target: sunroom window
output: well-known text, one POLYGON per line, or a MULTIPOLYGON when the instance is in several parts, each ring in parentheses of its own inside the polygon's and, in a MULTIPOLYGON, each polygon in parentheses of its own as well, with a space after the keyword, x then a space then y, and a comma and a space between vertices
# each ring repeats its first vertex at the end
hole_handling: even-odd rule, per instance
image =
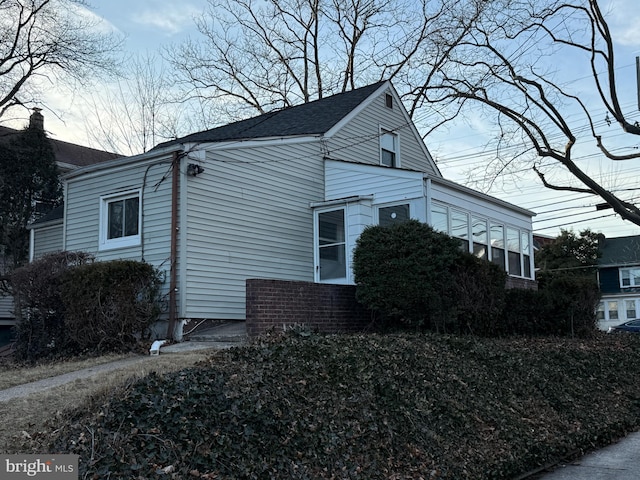
POLYGON ((488 244, 487 240, 488 236, 487 227, 487 221, 484 219, 472 217, 473 252, 478 258, 486 260, 488 257, 488 244))
POLYGON ((139 245, 141 237, 140 232, 141 215, 140 208, 140 190, 125 192, 101 197, 100 214, 100 249, 108 249, 139 245))
POLYGON ((503 225, 495 224, 491 224, 490 230, 491 238, 491 261, 497 264, 504 270, 506 266, 505 256, 504 241, 504 229, 503 225))

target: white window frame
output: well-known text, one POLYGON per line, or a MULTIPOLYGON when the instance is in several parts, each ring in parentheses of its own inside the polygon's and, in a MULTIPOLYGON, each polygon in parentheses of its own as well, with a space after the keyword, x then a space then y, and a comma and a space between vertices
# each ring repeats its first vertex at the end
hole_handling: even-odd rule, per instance
POLYGON ((635 280, 635 276, 631 272, 636 270, 640 270, 640 266, 634 266, 636 267, 622 268, 619 269, 619 278, 620 288, 624 289, 627 288, 631 288, 640 287, 640 284, 636 284, 635 280), (626 271, 629 275, 629 285, 624 285, 623 282, 624 274, 626 271))
POLYGON ((389 208, 403 206, 408 206, 409 212, 409 219, 413 218, 412 215, 412 206, 410 201, 404 201, 400 202, 396 202, 384 204, 379 204, 375 206, 375 224, 380 226, 380 210, 385 208, 389 208))
POLYGON ((142 194, 141 189, 137 189, 100 196, 99 238, 99 251, 120 248, 139 246, 141 243, 142 219, 142 194), (108 225, 109 221, 108 214, 108 206, 111 202, 125 200, 136 197, 139 199, 138 214, 138 234, 109 239, 108 236, 108 225))
POLYGON ((455 213, 467 215, 467 238, 462 239, 468 242, 469 252, 473 254, 473 219, 486 222, 487 234, 487 260, 493 261, 493 250, 502 250, 504 257, 504 268, 510 277, 523 278, 533 280, 534 271, 531 262, 533 257, 531 237, 531 231, 513 226, 492 218, 486 218, 471 211, 453 207, 445 203, 433 201, 431 205, 431 209, 430 216, 432 216, 434 207, 438 207, 442 209, 446 210, 447 224, 447 230, 445 233, 455 238, 462 238, 453 236, 452 227, 452 214, 455 213), (508 249, 508 241, 507 230, 509 229, 517 233, 519 246, 518 253, 520 269, 519 275, 509 273, 509 252, 517 253, 508 249), (492 233, 492 227, 498 227, 503 231, 500 239, 493 238, 492 233), (524 245, 522 241, 523 235, 528 238, 528 252, 524 252, 524 245), (502 246, 494 246, 496 241, 502 242, 502 246), (528 270, 525 265, 526 261, 528 256, 528 270), (531 274, 525 277, 526 270, 531 274))
POLYGON ((348 248, 348 212, 346 206, 335 206, 314 210, 314 255, 315 259, 314 278, 316 283, 345 284, 349 284, 349 274, 351 267, 351 260, 348 248), (329 213, 335 211, 342 211, 344 218, 343 232, 344 238, 343 242, 338 242, 331 245, 326 245, 326 247, 333 246, 342 245, 344 249, 345 275, 344 277, 325 279, 321 279, 320 264, 320 232, 319 219, 321 214, 329 213))
POLYGON ((389 168, 400 168, 401 164, 400 155, 400 138, 399 134, 395 132, 391 129, 380 126, 379 129, 379 165, 389 168), (390 166, 383 163, 383 150, 390 151, 395 155, 394 160, 394 165, 390 166), (383 141, 388 134, 393 140, 393 151, 383 147, 383 141))

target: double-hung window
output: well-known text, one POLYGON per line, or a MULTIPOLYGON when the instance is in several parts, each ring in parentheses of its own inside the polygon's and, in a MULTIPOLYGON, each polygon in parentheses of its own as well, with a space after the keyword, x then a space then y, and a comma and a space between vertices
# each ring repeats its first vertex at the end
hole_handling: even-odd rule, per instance
POLYGON ((633 287, 640 287, 640 267, 636 267, 632 268, 620 268, 620 284, 622 288, 633 287))
POLYGON ((118 248, 139 245, 141 240, 140 230, 141 220, 140 200, 141 194, 140 190, 135 190, 101 197, 100 202, 100 250, 118 248))
POLYGON ((395 133, 382 129, 380 137, 381 159, 381 165, 394 168, 399 166, 398 156, 398 137, 395 133))

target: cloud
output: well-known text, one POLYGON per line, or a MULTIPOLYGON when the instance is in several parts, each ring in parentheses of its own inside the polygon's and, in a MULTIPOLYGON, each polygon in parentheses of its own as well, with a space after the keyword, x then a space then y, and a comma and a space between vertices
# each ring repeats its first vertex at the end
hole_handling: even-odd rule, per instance
POLYGON ((161 1, 153 4, 138 12, 133 14, 132 19, 137 24, 157 29, 167 35, 174 35, 193 25, 193 17, 201 13, 201 9, 193 5, 180 2, 179 4, 172 1, 161 1))
POLYGON ((613 35, 614 41, 618 44, 627 47, 640 48, 640 36, 638 26, 640 23, 640 12, 637 8, 637 0, 612 0, 607 3, 605 8, 602 9, 613 35))

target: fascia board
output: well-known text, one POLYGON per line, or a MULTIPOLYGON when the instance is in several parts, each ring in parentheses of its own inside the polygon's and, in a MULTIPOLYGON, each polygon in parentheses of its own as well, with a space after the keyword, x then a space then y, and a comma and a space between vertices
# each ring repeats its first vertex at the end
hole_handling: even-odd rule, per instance
POLYGON ((176 152, 183 152, 183 146, 172 145, 172 146, 161 149, 149 151, 139 155, 111 160, 97 164, 84 167, 78 169, 67 173, 62 176, 62 180, 67 181, 71 180, 77 177, 84 176, 107 170, 117 171, 119 169, 124 169, 133 164, 140 163, 150 163, 161 157, 165 157, 176 152))

